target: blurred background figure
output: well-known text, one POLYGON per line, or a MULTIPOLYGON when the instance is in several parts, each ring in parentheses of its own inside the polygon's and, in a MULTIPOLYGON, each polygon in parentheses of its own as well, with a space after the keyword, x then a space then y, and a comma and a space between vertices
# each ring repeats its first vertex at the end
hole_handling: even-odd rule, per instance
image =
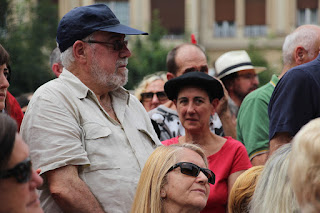
POLYGON ((215 65, 215 69, 217 76, 223 83, 227 90, 230 97, 228 101, 229 107, 232 113, 236 118, 240 106, 242 102, 246 95, 258 88, 259 80, 257 74, 265 70, 265 67, 254 67, 251 62, 250 58, 246 51, 242 50, 234 51, 227 52, 222 55, 216 60, 215 65))
MULTIPOLYGON (((282 71, 278 77, 274 73, 269 82, 246 96, 240 107, 237 119, 237 139, 242 142, 245 146, 249 155, 249 157, 253 165, 262 165, 266 162, 269 150, 269 125, 268 106, 273 92, 280 79, 292 68, 310 61, 314 59, 318 54, 320 42, 320 27, 313 25, 302 25, 295 30, 286 37, 282 47, 282 56, 283 66, 282 71)), ((286 122, 289 110, 284 110, 283 112, 286 122)), ((276 111, 280 110, 285 106, 276 107, 276 111)), ((279 124, 284 122, 276 122, 279 124)))
POLYGON ((143 212, 144 213, 178 213, 182 212, 199 213, 206 205, 210 190, 209 183, 214 185, 215 177, 212 171, 209 170, 207 160, 204 153, 200 147, 192 144, 185 144, 181 145, 160 146, 149 157, 142 171, 137 188, 136 194, 132 208, 131 213, 143 212))
POLYGON ((228 201, 228 213, 249 213, 249 209, 248 206, 251 200, 254 193, 257 182, 260 175, 264 167, 265 166, 254 166, 243 173, 237 178, 230 192, 229 198, 228 201))
POLYGON ((59 76, 62 72, 63 68, 63 64, 62 66, 60 55, 61 57, 61 53, 58 47, 56 47, 52 52, 50 56, 50 66, 56 77, 60 77, 59 76))
POLYGON ((289 171, 290 181, 293 189, 297 198, 302 213, 313 213, 320 212, 320 178, 319 180, 320 174, 320 118, 315 118, 317 119, 312 120, 304 126, 300 130, 293 139, 292 152, 290 156, 289 167, 289 171))
POLYGON ((135 90, 135 95, 138 99, 142 103, 146 110, 147 111, 149 111, 155 108, 160 105, 165 103, 169 100, 166 95, 164 91, 164 85, 167 80, 166 74, 167 73, 162 71, 160 72, 156 72, 156 73, 145 76, 138 86, 135 90))
POLYGON ((260 176, 253 196, 251 201, 249 205, 250 213, 261 213, 259 212, 268 213, 299 213, 299 207, 295 196, 289 181, 288 169, 289 167, 289 155, 291 151, 291 144, 286 144, 277 150, 274 154, 270 156, 266 163, 264 168, 260 176))
POLYGON ((32 169, 32 165, 29 156, 29 149, 18 133, 16 122, 6 114, 0 112, 0 192, 0 212, 7 213, 39 213, 43 212, 40 206, 40 202, 36 192, 36 188, 42 185, 43 179, 32 169))
POLYGON ((18 96, 16 100, 17 100, 20 106, 23 113, 25 114, 26 110, 30 100, 31 100, 33 93, 25 93, 23 94, 19 96, 18 96))
POLYGON ((20 126, 23 118, 23 114, 19 105, 19 104, 12 94, 8 92, 9 83, 11 74, 11 70, 9 64, 10 60, 10 56, 9 54, 1 44, 0 45, 0 113, 4 112, 8 114, 17 122, 18 130, 19 131, 20 130, 20 126))

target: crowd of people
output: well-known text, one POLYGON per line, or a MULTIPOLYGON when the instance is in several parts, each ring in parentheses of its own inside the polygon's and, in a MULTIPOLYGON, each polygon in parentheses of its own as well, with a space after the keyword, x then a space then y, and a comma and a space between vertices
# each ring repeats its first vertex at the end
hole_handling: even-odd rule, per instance
POLYGON ((283 55, 283 69, 279 76, 273 75, 269 83, 260 87, 258 74, 267 68, 254 66, 246 50, 229 51, 220 56, 215 63, 215 77, 208 74, 209 67, 204 50, 194 42, 179 44, 168 53, 166 63, 168 71, 155 71, 143 79, 132 94, 123 87, 128 81, 127 63, 131 53, 127 45, 126 35, 147 35, 147 33, 121 24, 109 7, 102 3, 74 8, 59 21, 56 38, 57 44, 50 57, 50 65, 56 78, 38 88, 35 92, 15 99, 8 91, 11 73, 9 53, 0 44, 0 212, 14 213, 111 212, 152 213, 187 212, 196 213, 215 212, 219 213, 294 212, 311 213, 320 211, 320 132, 320 100, 316 94, 320 89, 320 27, 313 25, 302 25, 285 37, 282 49, 283 55))

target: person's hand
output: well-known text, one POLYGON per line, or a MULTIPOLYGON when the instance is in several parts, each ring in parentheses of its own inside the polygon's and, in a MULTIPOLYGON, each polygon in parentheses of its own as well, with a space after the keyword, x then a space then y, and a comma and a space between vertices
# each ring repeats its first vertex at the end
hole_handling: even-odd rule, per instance
POLYGON ((221 84, 223 88, 224 92, 224 96, 220 99, 219 104, 216 109, 216 111, 220 118, 224 113, 226 113, 228 110, 228 99, 229 97, 228 92, 225 87, 223 83, 222 84, 221 80, 216 78, 221 84))

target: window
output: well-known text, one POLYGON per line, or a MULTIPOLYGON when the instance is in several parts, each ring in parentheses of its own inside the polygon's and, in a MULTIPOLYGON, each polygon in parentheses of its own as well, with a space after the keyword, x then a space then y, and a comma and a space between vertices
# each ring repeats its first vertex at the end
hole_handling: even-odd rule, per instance
POLYGON ((245 5, 245 27, 244 32, 246 37, 252 37, 265 36, 267 32, 266 23, 266 5, 265 0, 246 0, 245 5))
POLYGON ((235 35, 235 0, 216 0, 215 3, 215 11, 214 32, 214 36, 217 37, 234 37, 235 35))
POLYGON ((297 26, 303 25, 306 24, 316 24, 318 23, 317 18, 318 20, 318 0, 298 0, 297 3, 297 26))
POLYGON ((96 3, 103 3, 107 5, 113 12, 119 20, 121 24, 122 24, 130 26, 130 13, 129 4, 128 0, 112 0, 108 1, 104 0, 106 1, 96 1, 96 3))
POLYGON ((184 0, 151 0, 151 17, 153 17, 153 13, 156 9, 159 13, 159 16, 161 25, 167 30, 169 35, 180 35, 184 34, 185 28, 185 10, 184 12, 185 5, 184 0))

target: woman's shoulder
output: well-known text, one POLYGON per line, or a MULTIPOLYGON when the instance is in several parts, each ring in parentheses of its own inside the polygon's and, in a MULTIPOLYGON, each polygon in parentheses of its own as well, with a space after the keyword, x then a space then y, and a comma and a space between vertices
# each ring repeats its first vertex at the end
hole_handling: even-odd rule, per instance
POLYGON ((161 143, 166 146, 169 146, 170 145, 179 143, 179 136, 166 140, 162 141, 161 143))

